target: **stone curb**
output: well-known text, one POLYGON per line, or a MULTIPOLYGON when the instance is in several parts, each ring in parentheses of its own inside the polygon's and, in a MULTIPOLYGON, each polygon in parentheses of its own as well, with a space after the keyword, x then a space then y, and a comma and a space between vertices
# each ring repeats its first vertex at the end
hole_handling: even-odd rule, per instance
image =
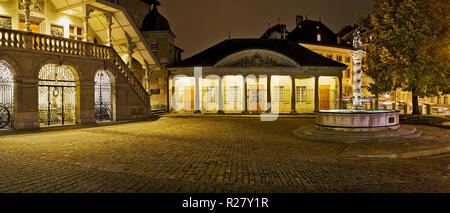
POLYGON ((246 118, 263 118, 261 117, 270 118, 311 118, 312 120, 316 116, 304 114, 306 115, 295 115, 281 114, 277 116, 275 115, 267 115, 263 114, 259 115, 255 114, 249 114, 245 115, 237 114, 196 114, 198 115, 190 114, 162 114, 164 115, 159 115, 159 117, 227 117, 246 118))
POLYGON ((338 155, 338 157, 349 157, 370 158, 377 158, 398 159, 403 159, 419 157, 423 157, 432 155, 436 154, 440 154, 450 152, 450 146, 446 147, 435 149, 417 151, 413 152, 401 153, 394 154, 396 153, 383 154, 375 155, 338 155))

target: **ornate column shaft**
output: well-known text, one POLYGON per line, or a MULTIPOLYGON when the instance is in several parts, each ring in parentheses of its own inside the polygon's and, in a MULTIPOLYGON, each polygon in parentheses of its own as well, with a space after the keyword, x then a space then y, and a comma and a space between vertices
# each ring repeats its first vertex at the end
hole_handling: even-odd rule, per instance
POLYGON ((104 15, 106 19, 106 31, 107 37, 106 42, 106 46, 112 46, 112 17, 113 15, 109 13, 104 13, 104 15))
POLYGON ((350 52, 351 57, 352 55, 354 65, 353 68, 353 78, 354 82, 353 89, 353 98, 352 109, 360 110, 365 108, 362 104, 362 92, 361 87, 362 79, 361 81, 362 69, 361 71, 363 57, 366 53, 363 49, 361 37, 359 30, 352 35, 354 36, 353 41, 353 46, 355 50, 351 51, 350 52))
POLYGON ((132 56, 134 52, 134 43, 133 43, 131 38, 126 32, 125 34, 127 39, 128 53, 128 62, 127 62, 129 67, 131 68, 132 64, 133 57, 132 56))
POLYGON ((358 50, 354 51, 350 51, 350 53, 353 59, 354 64, 353 69, 353 78, 354 82, 353 89, 353 100, 352 109, 364 109, 364 107, 362 104, 362 94, 361 85, 362 81, 361 78, 362 72, 361 68, 362 64, 362 60, 365 54, 366 54, 365 51, 361 50, 358 50))
POLYGON ((25 20, 24 26, 25 24, 25 31, 29 32, 31 31, 30 26, 31 25, 30 20, 30 10, 31 0, 24 0, 20 3, 23 8, 24 12, 25 20))
POLYGON ((89 19, 90 13, 94 11, 92 8, 88 7, 86 7, 86 13, 84 18, 83 19, 83 26, 84 30, 83 41, 88 42, 89 42, 89 19))

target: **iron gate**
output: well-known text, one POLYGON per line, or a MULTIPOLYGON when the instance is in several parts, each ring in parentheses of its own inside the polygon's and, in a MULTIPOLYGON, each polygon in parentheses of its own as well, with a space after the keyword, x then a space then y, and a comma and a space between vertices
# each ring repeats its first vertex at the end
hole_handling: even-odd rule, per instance
POLYGON ((40 70, 39 77, 39 121, 42 126, 58 125, 75 124, 76 100, 76 94, 75 79, 71 70, 65 66, 58 66, 50 64, 45 66, 40 70))
POLYGON ((112 90, 111 81, 109 76, 107 72, 103 70, 99 71, 98 71, 95 77, 95 116, 97 121, 112 121, 112 96, 111 92, 112 90))

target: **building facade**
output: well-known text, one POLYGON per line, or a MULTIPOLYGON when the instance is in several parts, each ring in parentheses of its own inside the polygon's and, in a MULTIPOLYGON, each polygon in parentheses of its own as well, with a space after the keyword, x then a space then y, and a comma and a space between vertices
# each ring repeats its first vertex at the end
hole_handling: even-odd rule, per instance
MULTIPOLYGON (((350 108, 350 100, 353 95, 353 61, 349 52, 353 49, 352 44, 353 34, 358 26, 347 26, 343 28, 337 33, 335 33, 319 20, 319 21, 305 19, 300 15, 296 17, 296 23, 295 28, 289 31, 284 24, 278 24, 268 29, 261 38, 266 39, 281 39, 286 38, 323 56, 344 64, 348 67, 342 74, 343 78, 343 108, 350 108)), ((412 95, 410 91, 405 91, 398 89, 396 91, 379 95, 379 108, 388 109, 395 109, 400 110, 404 113, 412 113, 412 95)), ((424 114, 431 114, 446 115, 450 114, 450 105, 448 101, 450 95, 442 95, 435 97, 429 97, 419 98, 420 111, 424 114)), ((365 107, 368 109, 375 108, 375 95, 370 93, 368 89, 373 80, 363 73, 362 76, 362 94, 365 99, 365 107)), ((364 41, 364 46, 366 49, 370 42, 364 41)))
POLYGON ((339 108, 339 101, 341 94, 342 70, 346 69, 346 65, 334 61, 313 52, 288 40, 276 39, 228 39, 169 68, 170 108, 171 112, 220 113, 250 113, 254 114, 271 113, 289 114, 306 113, 312 113, 320 109, 334 109, 339 108))
POLYGON ((9 119, 7 127, 18 129, 35 129, 41 127, 74 124, 90 124, 98 122, 138 119, 151 116, 150 88, 152 71, 164 73, 164 66, 151 47, 153 36, 146 35, 142 30, 145 26, 144 18, 156 9, 157 5, 138 0, 119 1, 115 0, 71 1, 47 0, 10 0, 0 2, 0 112, 3 120, 9 112, 9 119))

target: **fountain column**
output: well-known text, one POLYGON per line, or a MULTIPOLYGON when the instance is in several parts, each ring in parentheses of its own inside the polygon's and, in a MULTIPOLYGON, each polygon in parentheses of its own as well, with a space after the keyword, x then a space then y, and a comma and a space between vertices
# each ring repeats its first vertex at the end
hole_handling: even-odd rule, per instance
POLYGON ((354 65, 353 68, 353 78, 354 82, 353 89, 353 98, 352 109, 356 110, 363 109, 365 108, 362 104, 362 92, 361 88, 362 78, 361 80, 362 73, 362 69, 361 71, 363 57, 364 57, 366 53, 363 49, 362 44, 360 33, 358 30, 354 35, 353 44, 355 50, 351 51, 350 52, 351 57, 352 55, 354 65))

